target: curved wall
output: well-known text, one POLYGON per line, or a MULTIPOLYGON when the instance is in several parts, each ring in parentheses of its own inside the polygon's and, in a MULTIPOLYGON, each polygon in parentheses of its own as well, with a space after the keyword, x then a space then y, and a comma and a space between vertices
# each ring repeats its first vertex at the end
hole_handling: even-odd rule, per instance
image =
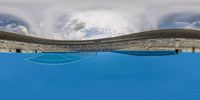
POLYGON ((123 50, 174 50, 180 50, 185 51, 196 52, 200 51, 200 31, 191 30, 177 29, 168 29, 166 30, 158 30, 142 32, 133 34, 115 37, 102 39, 90 40, 72 41, 56 40, 45 39, 21 35, 14 33, 4 32, 0 32, 0 51, 5 52, 15 52, 21 50, 21 52, 62 52, 83 51, 102 51, 123 50))

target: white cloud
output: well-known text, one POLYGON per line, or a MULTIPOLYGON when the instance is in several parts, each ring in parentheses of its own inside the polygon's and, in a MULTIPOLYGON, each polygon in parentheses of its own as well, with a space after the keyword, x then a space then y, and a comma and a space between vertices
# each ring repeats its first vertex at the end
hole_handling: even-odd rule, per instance
MULTIPOLYGON (((8 13, 19 17, 28 23, 31 27, 32 33, 28 33, 31 35, 34 35, 39 37, 57 39, 71 40, 72 39, 88 39, 108 37, 116 36, 131 33, 156 29, 160 28, 158 27, 159 23, 164 20, 165 17, 175 13, 183 13, 181 12, 190 13, 200 13, 198 10, 200 2, 199 0, 164 0, 166 1, 160 0, 101 0, 46 0, 40 1, 42 0, 0 0, 0 13, 8 13)), ((199 29, 195 26, 198 21, 188 23, 183 21, 184 22, 174 21, 176 27, 184 28, 199 29)), ((14 29, 7 26, 6 29, 25 34, 28 30, 24 27, 20 26, 14 29)), ((184 18, 189 18, 188 16, 184 18)))
POLYGON ((4 31, 13 32, 15 32, 21 34, 28 35, 28 33, 29 33, 27 28, 24 26, 18 25, 20 26, 16 26, 13 24, 9 24, 4 27, 2 25, 0 29, 4 31))
MULTIPOLYGON (((120 12, 111 11, 103 10, 90 10, 92 11, 77 12, 70 15, 69 16, 71 17, 65 17, 68 19, 61 19, 60 21, 60 17, 62 17, 65 15, 59 14, 61 15, 57 17, 59 18, 51 19, 54 20, 50 29, 48 29, 53 31, 53 35, 54 34, 56 34, 61 35, 63 32, 63 36, 59 39, 69 39, 73 37, 73 39, 92 39, 102 37, 100 38, 116 36, 124 34, 128 34, 130 32, 136 32, 140 31, 139 26, 137 29, 137 26, 132 26, 136 24, 139 25, 141 24, 141 20, 140 17, 135 17, 135 19, 131 21, 127 20, 129 19, 124 18, 124 16, 120 14, 120 12), (58 27, 53 26, 55 25, 58 25, 58 27), (57 31, 54 32, 54 29, 55 30, 57 31)), ((136 13, 135 16, 138 16, 136 13)))

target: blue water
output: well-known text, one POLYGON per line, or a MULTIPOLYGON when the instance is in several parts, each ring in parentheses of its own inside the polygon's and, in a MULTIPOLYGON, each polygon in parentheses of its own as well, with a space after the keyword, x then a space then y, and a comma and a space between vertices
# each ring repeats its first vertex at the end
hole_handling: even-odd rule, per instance
POLYGON ((46 54, 26 54, 4 53, 0 53, 0 100, 200 100, 200 53, 181 53, 177 55, 163 56, 137 56, 122 54, 107 52, 99 52, 101 53, 81 54, 74 54, 56 55, 54 59, 51 53, 49 60, 46 54), (47 60, 52 63, 46 64, 47 60), (44 63, 36 63, 43 61, 44 63))

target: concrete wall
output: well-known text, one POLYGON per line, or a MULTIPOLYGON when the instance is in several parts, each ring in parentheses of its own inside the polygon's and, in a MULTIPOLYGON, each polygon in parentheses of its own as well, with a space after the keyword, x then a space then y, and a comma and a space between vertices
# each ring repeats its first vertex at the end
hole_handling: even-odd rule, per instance
POLYGON ((128 40, 118 41, 112 42, 114 41, 102 43, 77 44, 71 45, 55 45, 39 44, 31 43, 21 42, 6 40, 0 40, 0 52, 16 52, 16 49, 20 49, 22 53, 31 53, 38 52, 36 53, 43 52, 65 52, 82 51, 86 52, 87 51, 103 51, 122 50, 175 50, 177 49, 186 52, 200 52, 200 40, 198 39, 190 39, 168 38, 164 39, 158 38, 156 38, 154 39, 133 40, 128 40))
POLYGON ((150 31, 138 33, 127 35, 110 38, 91 40, 77 41, 73 41, 55 40, 45 39, 21 35, 14 33, 4 32, 0 32, 0 52, 16 52, 17 50, 21 52, 28 53, 37 52, 65 52, 82 51, 80 52, 92 51, 96 52, 97 51, 102 51, 123 50, 174 50, 178 50, 188 52, 200 52, 200 31, 188 30, 174 29, 172 30, 160 30, 150 31))

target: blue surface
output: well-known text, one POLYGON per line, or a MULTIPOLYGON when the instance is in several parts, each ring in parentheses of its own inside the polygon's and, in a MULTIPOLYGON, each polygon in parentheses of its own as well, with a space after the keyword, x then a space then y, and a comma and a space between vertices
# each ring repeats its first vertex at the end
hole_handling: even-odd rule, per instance
POLYGON ((150 57, 146 56, 133 56, 114 53, 104 52, 96 55, 91 56, 79 61, 71 63, 59 65, 48 65, 33 63, 26 60, 27 59, 40 56, 42 54, 29 54, 1 53, 0 56, 1 65, 0 66, 0 100, 200 100, 200 53, 182 53, 178 55, 164 56, 154 56, 150 57))
POLYGON ((174 55, 179 54, 179 51, 173 51, 175 50, 171 51, 113 51, 111 52, 122 54, 128 55, 141 56, 163 56, 174 55))
POLYGON ((43 53, 37 56, 34 56, 34 57, 26 59, 27 61, 39 64, 54 65, 67 64, 75 62, 88 58, 88 57, 96 55, 96 53, 43 53))

